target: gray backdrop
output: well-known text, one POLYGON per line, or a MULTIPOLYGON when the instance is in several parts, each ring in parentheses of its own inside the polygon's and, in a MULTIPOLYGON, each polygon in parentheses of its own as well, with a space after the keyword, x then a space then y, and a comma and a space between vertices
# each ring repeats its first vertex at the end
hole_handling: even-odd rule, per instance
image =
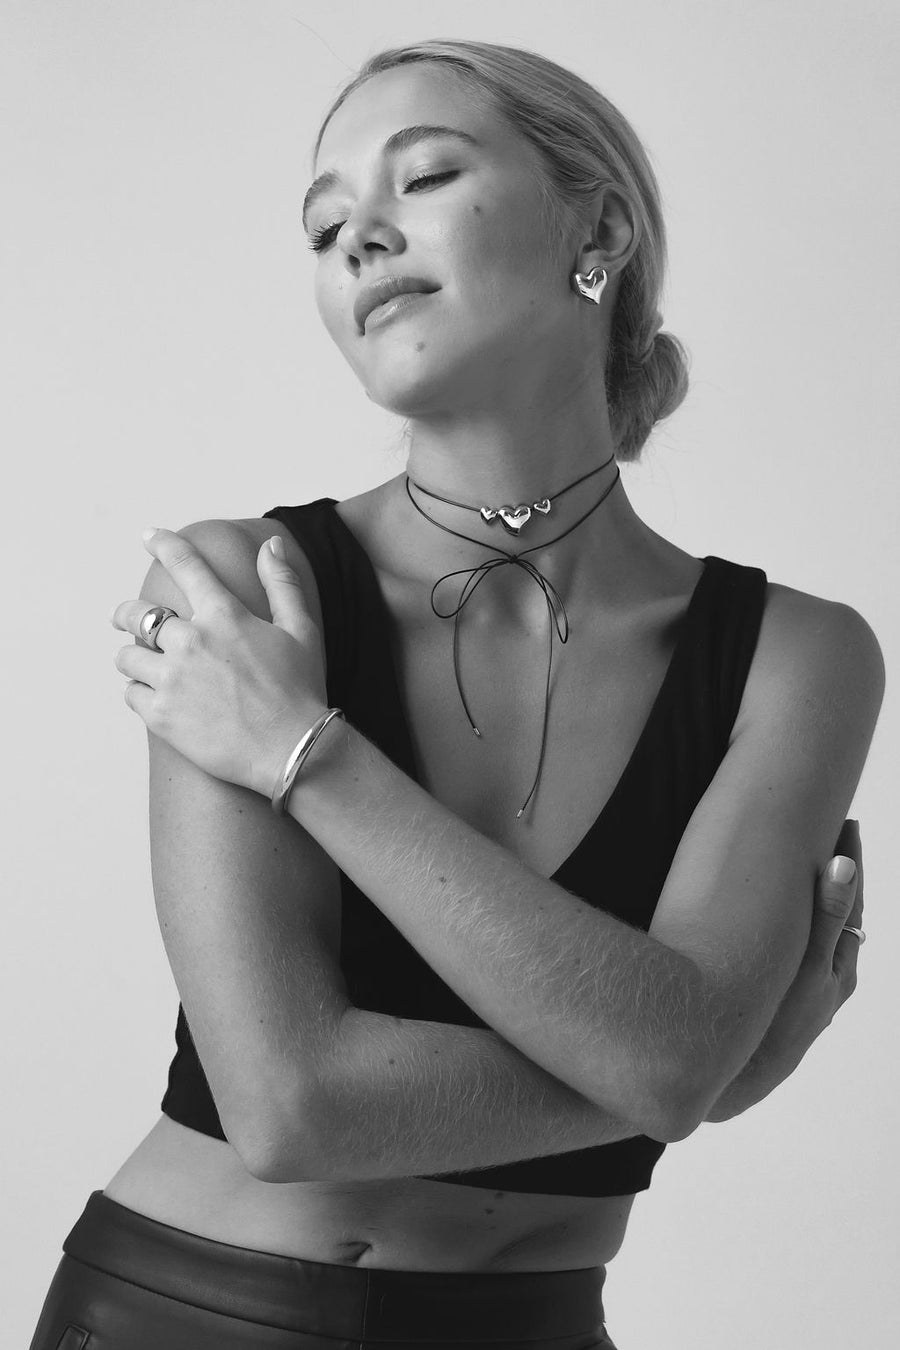
POLYGON ((92 1189, 102 1188, 158 1117, 178 1002, 157 926, 149 875, 145 726, 126 706, 112 655, 125 639, 106 622, 112 604, 137 595, 148 561, 139 530, 208 518, 257 516, 273 505, 359 493, 402 469, 398 421, 370 403, 319 323, 299 213, 318 121, 348 73, 377 48, 429 36, 476 38, 531 47, 577 70, 619 104, 645 141, 661 179, 672 257, 664 321, 693 354, 693 392, 622 479, 639 515, 682 548, 765 568, 772 580, 855 606, 876 630, 888 665, 888 693, 852 814, 861 820, 868 891, 859 989, 787 1084, 743 1117, 672 1145, 636 1209, 604 1292, 611 1332, 624 1350, 809 1350, 842 1346, 890 1350, 898 1343, 898 1088, 894 1031, 900 925, 894 864, 898 543, 896 40, 890 5, 861 0, 581 3, 353 4, 349 0, 3 1, 0 39, 3 341, 5 650, 3 860, 3 1254, 5 1345, 25 1346, 67 1233, 92 1189))

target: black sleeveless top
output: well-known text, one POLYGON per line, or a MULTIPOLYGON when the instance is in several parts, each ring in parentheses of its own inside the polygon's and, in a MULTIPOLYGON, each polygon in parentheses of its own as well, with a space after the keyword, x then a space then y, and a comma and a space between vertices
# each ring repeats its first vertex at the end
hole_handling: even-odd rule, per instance
MULTIPOLYGON (((763 570, 708 555, 679 630, 666 675, 627 766, 599 817, 551 879, 591 904, 595 904, 595 880, 602 857, 604 908, 630 925, 647 930, 683 832, 726 752, 758 637, 768 578, 763 570)), ((342 707, 347 719, 416 782, 412 742, 404 716, 389 637, 390 621, 369 556, 334 509, 336 499, 322 498, 302 506, 273 508, 264 515, 280 521, 292 532, 308 558, 318 584, 323 619, 328 705, 342 707)), ((340 873, 342 908, 340 963, 354 1006, 400 1017, 484 1028, 488 1026, 459 998, 346 874, 340 873)), ((608 1144, 466 1172, 444 1173, 426 1179, 489 1189, 593 1197, 630 1194, 649 1187, 653 1167, 667 1145, 642 1134, 608 1144)), ((160 1110, 177 1122, 221 1140, 226 1138, 180 1004, 176 1028, 176 1049, 160 1110)))

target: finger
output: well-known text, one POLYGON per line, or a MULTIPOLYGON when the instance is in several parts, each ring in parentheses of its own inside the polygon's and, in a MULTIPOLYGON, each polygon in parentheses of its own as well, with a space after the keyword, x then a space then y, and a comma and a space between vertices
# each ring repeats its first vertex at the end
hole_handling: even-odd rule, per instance
POLYGON ((864 899, 864 872, 861 840, 859 836, 857 824, 857 831, 855 845, 849 856, 853 857, 857 866, 857 878, 854 899, 850 914, 846 922, 854 927, 862 927, 864 899))
POLYGON ((225 587, 196 548, 187 540, 173 531, 158 529, 143 532, 144 547, 157 559, 170 575, 190 604, 195 615, 200 609, 211 610, 233 609, 236 605, 244 609, 239 599, 225 587))
POLYGON ((860 942, 853 933, 842 932, 836 945, 833 958, 833 971, 841 987, 841 1003, 855 990, 857 982, 857 965, 859 957, 860 942))
POLYGON ((856 927, 861 927, 864 899, 864 885, 862 847, 859 829, 859 821, 847 820, 841 830, 835 852, 852 858, 856 864, 857 870, 856 889, 852 908, 846 922, 856 927))
POLYGON ((136 712, 149 727, 153 715, 155 693, 153 689, 149 688, 139 681, 131 680, 124 688, 124 699, 129 708, 136 712))
MULTIPOLYGON (((807 950, 810 958, 829 964, 833 961, 834 953, 844 925, 848 922, 854 899, 856 883, 855 868, 852 876, 843 881, 834 874, 833 864, 839 861, 855 861, 846 855, 838 855, 819 873, 816 886, 811 930, 807 950)), ((852 934, 844 934, 850 938, 855 941, 852 934)))
POLYGON ((296 639, 301 640, 310 621, 310 614, 304 595, 300 579, 287 560, 281 536, 273 536, 280 549, 278 554, 273 554, 268 539, 259 549, 257 557, 257 571, 267 594, 272 615, 272 622, 283 629, 296 639))
MULTIPOLYGON (((116 607, 111 618, 112 626, 122 631, 131 633, 145 649, 152 650, 141 636, 140 623, 143 618, 153 606, 146 600, 137 599, 123 602, 116 607)), ((176 614, 167 618, 158 630, 155 641, 158 649, 164 651, 180 637, 186 637, 190 628, 190 621, 183 619, 176 614)))
POLYGON ((161 672, 161 653, 135 645, 121 647, 115 654, 114 661, 116 669, 145 686, 153 689, 157 689, 161 672))
POLYGON ((859 836, 859 826, 857 821, 847 818, 843 824, 833 850, 835 855, 851 856, 850 851, 857 845, 859 836))

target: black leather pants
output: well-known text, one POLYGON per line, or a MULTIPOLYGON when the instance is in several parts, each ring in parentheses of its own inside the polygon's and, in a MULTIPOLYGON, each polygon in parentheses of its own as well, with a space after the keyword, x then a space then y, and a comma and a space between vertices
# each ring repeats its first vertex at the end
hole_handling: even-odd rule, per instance
POLYGON ((92 1192, 82 1213, 64 1241, 62 1257, 47 1294, 29 1350, 376 1350, 415 1350, 419 1347, 465 1350, 616 1350, 605 1332, 601 1295, 606 1267, 535 1273, 445 1273, 351 1267, 298 1259, 217 1242, 152 1220, 108 1198, 100 1190, 92 1192))

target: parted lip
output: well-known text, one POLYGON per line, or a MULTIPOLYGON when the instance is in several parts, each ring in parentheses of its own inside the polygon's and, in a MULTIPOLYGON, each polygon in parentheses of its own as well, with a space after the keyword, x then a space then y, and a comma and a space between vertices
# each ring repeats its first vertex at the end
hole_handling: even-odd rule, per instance
POLYGON ((371 311, 388 300, 405 293, 431 293, 441 288, 423 278, 409 275, 393 275, 384 277, 364 287, 357 297, 353 307, 354 314, 360 333, 364 333, 366 320, 371 311))

